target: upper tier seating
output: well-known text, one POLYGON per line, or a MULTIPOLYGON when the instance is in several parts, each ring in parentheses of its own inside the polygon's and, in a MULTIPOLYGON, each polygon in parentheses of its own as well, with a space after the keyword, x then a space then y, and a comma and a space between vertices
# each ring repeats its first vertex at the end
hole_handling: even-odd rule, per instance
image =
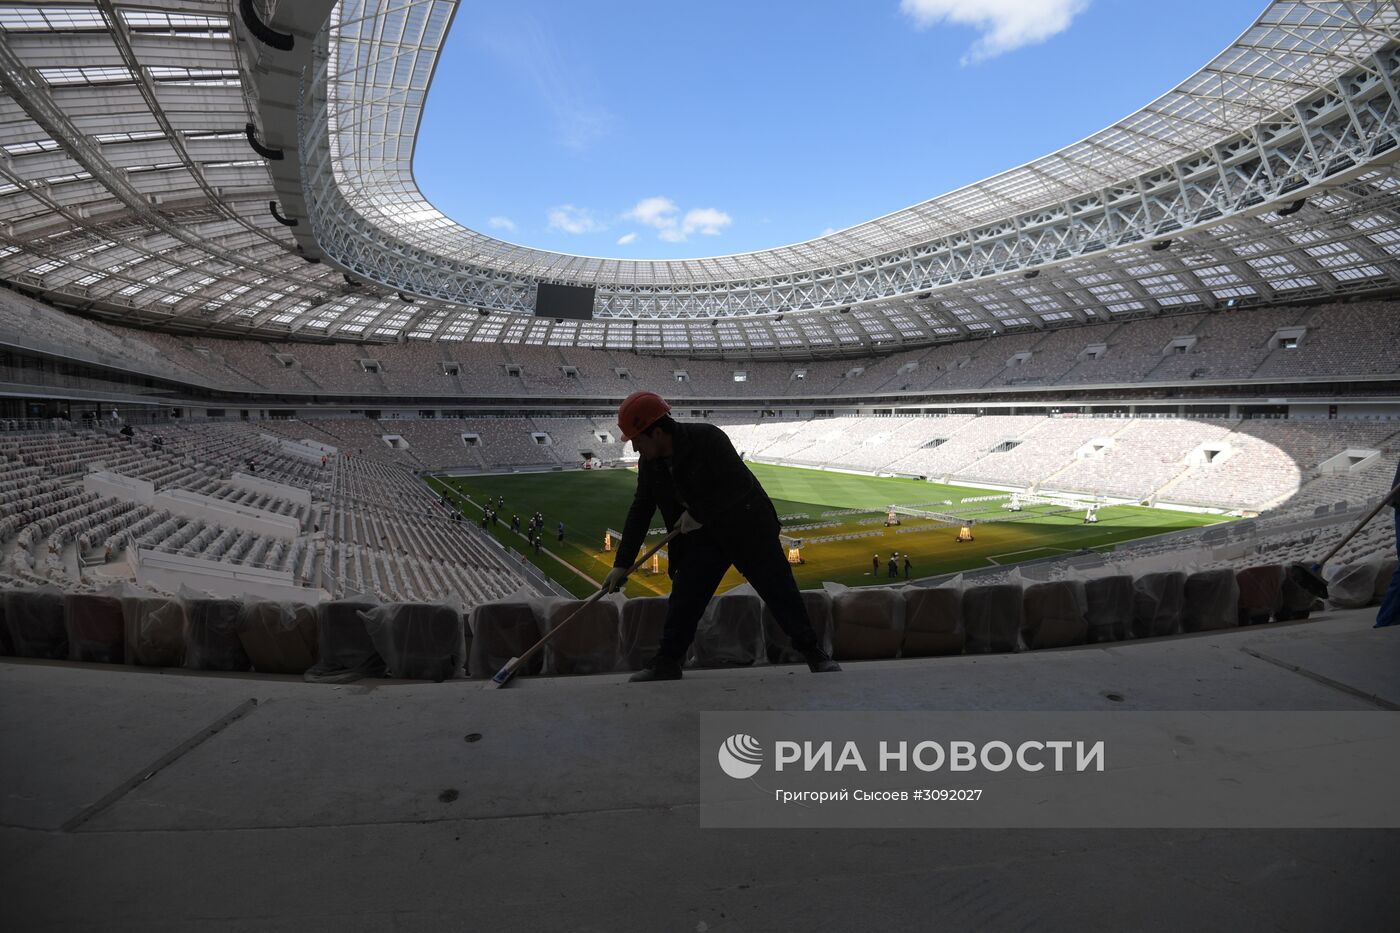
MULTIPOLYGON (((640 388, 700 397, 833 398, 888 392, 960 392, 1025 387, 1291 379, 1302 377, 1393 375, 1400 371, 1400 318, 1393 302, 1372 301, 1134 318, 955 341, 856 360, 722 360, 650 355, 610 349, 442 340, 382 344, 306 343, 169 335, 91 322, 0 288, 0 343, 52 352, 140 374, 239 392, 309 395, 342 394, 363 399, 367 408, 383 408, 394 395, 441 397, 615 397, 640 388), (1304 330, 1296 348, 1270 347, 1281 328, 1304 330), (1195 341, 1179 352, 1169 346, 1176 337, 1195 341)), ((15 379, 40 378, 20 369, 15 379)))

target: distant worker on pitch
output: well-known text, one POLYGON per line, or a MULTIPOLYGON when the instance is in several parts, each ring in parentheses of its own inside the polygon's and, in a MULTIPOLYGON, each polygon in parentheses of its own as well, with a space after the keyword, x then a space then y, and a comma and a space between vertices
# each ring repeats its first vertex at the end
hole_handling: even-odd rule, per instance
POLYGON ((711 597, 732 564, 747 578, 814 673, 841 670, 823 650, 813 630, 778 536, 780 527, 775 508, 758 481, 740 459, 724 431, 706 423, 678 423, 670 417, 670 406, 654 392, 637 392, 627 398, 620 407, 618 422, 624 441, 630 441, 641 456, 636 493, 626 519, 614 563, 602 586, 609 592, 619 590, 639 552, 655 512, 659 507, 668 529, 682 532, 669 546, 669 573, 673 583, 659 649, 649 666, 631 677, 636 682, 680 679, 683 659, 711 597))

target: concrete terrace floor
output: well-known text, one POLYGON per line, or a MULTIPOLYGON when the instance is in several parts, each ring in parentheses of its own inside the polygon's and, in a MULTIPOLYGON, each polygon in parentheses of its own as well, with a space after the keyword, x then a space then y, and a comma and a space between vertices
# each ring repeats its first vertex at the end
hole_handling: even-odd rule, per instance
MULTIPOLYGON (((308 685, 292 679, 17 661, 0 664, 0 929, 21 930, 569 930, 574 931, 963 930, 1392 930, 1400 907, 1400 831, 1048 830, 700 830, 697 815, 698 711, 739 709, 1258 710, 1400 709, 1400 629, 1372 630, 1373 611, 1327 614, 1312 623, 1032 654, 849 664, 844 674, 816 677, 790 667, 688 673, 681 683, 626 686, 624 676, 528 680, 502 691, 477 683, 308 685)), ((1376 775, 1400 789, 1400 774, 1376 775)))

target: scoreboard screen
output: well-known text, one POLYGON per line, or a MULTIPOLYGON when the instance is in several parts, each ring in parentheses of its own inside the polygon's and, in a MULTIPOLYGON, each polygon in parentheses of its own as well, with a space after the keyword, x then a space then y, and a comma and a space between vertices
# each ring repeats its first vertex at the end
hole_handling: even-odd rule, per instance
POLYGON ((537 287, 535 313, 536 317, 580 320, 592 320, 596 290, 594 287, 572 286, 541 282, 537 287))

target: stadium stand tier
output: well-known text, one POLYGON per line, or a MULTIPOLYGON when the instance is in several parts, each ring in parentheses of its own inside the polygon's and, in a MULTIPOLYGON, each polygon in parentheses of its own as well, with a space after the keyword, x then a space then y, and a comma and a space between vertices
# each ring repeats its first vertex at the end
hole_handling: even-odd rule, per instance
POLYGON ((891 393, 955 398, 960 394, 1051 388, 1072 389, 1130 385, 1153 386, 1400 377, 1400 360, 1392 350, 1400 339, 1400 324, 1391 302, 1362 301, 1303 309, 1245 309, 1222 314, 1127 318, 1116 324, 1063 327, 1032 336, 1013 334, 844 360, 727 360, 620 353, 603 349, 512 346, 489 343, 317 344, 170 335, 84 319, 0 288, 0 307, 14 309, 0 320, 0 345, 50 352, 71 359, 187 385, 214 387, 242 398, 345 396, 388 406, 393 398, 608 398, 625 396, 638 386, 665 387, 684 397, 715 399, 857 399, 891 393), (30 335, 36 330, 49 336, 38 347, 30 335))
MULTIPOLYGON (((171 334, 88 320, 12 290, 0 290, 0 339, 20 355, 59 353, 90 368, 59 375, 76 387, 122 388, 124 401, 87 403, 87 422, 2 420, 4 569, 13 585, 57 584, 80 593, 134 578, 141 554, 270 572, 318 598, 422 602, 456 599, 466 608, 550 585, 434 498, 418 474, 563 469, 624 462, 628 453, 606 413, 618 396, 647 385, 678 399, 725 399, 732 408, 704 409, 749 459, 778 464, 912 477, 1040 495, 1305 519, 1350 513, 1382 492, 1400 435, 1400 412, 1381 405, 1376 416, 1264 405, 1234 387, 1319 383, 1400 376, 1400 356, 1379 349, 1400 340, 1395 305, 1381 300, 1151 317, 954 342, 865 358, 789 360, 702 359, 591 348, 468 342, 314 343, 171 334), (179 513, 162 501, 125 501, 84 487, 94 470, 197 498, 213 512, 179 513), (1231 403, 1161 405, 1148 388, 1229 383, 1231 403), (1056 394, 1097 387, 1138 395, 1126 403, 1059 412, 1056 394), (962 393, 1012 391, 1040 393, 1017 411, 956 406, 962 393), (219 518, 219 509, 291 521, 279 534, 219 518), (247 470, 298 495, 239 482, 247 470), (132 416, 140 427, 130 438, 117 432, 132 416), (480 403, 509 400, 503 410, 483 412, 480 403)), ((1294 555, 1299 539, 1262 534, 1248 556, 1294 555)), ((1372 535, 1355 559, 1384 557, 1385 541, 1372 535)), ((15 379, 42 384, 44 373, 11 369, 15 379)))
MULTIPOLYGON (((613 463, 622 445, 593 443, 609 429, 589 418, 407 419, 334 418, 299 421, 175 423, 143 428, 128 438, 111 428, 0 432, 0 538, 7 586, 58 586, 69 592, 96 593, 118 582, 136 582, 141 558, 171 554, 210 562, 226 570, 248 567, 287 573, 310 597, 395 602, 457 601, 464 610, 537 587, 518 563, 430 492, 417 474, 425 470, 555 469, 586 452, 613 463), (177 491, 196 495, 216 511, 193 517, 149 497, 145 503, 85 489, 85 478, 114 475, 149 484, 154 493, 177 491), (280 535, 219 522, 219 508, 285 519, 291 525, 280 535), (289 452, 287 442, 326 442, 326 453, 289 452), (396 434, 412 437, 412 449, 393 449, 380 438, 396 434), (255 477, 288 490, 248 486, 249 464, 255 477), (462 442, 464 432, 480 439, 476 447, 462 442)), ((1086 501, 1155 500, 1258 515, 1243 538, 1234 526, 1121 545, 1109 557, 1116 565, 1187 561, 1204 571, 1301 560, 1340 537, 1345 521, 1386 491, 1400 440, 1400 422, 985 416, 859 417, 745 421, 729 416, 722 426, 750 459, 881 473, 918 471, 939 480, 1048 494, 1088 493, 1086 501), (1191 462, 1189 455, 1206 444, 1231 452, 1222 462, 1191 462), (1359 465, 1325 468, 1347 450, 1365 455, 1359 465), (1084 450, 1105 437, 1113 443, 1105 453, 1084 450)), ((1393 558, 1385 529, 1378 523, 1350 545, 1340 559, 1347 564, 1371 564, 1393 558)), ((1070 559, 1036 563, 1034 573, 1054 577, 1083 570, 1070 559)))
POLYGON ((155 554, 176 555, 213 563, 213 572, 232 575, 241 566, 288 573, 310 602, 353 594, 384 600, 460 600, 466 608, 525 585, 518 566, 442 505, 407 468, 344 452, 321 458, 287 454, 271 434, 242 423, 161 426, 125 437, 114 429, 16 430, 0 434, 0 511, 6 570, 12 584, 57 584, 86 593, 139 578, 141 560, 155 554), (85 477, 112 477, 149 484, 145 502, 84 490, 85 477), (238 527, 239 518, 283 519, 281 535, 238 527), (202 515, 180 510, 191 496, 201 505, 202 515), (184 492, 168 504, 161 497, 184 492))

